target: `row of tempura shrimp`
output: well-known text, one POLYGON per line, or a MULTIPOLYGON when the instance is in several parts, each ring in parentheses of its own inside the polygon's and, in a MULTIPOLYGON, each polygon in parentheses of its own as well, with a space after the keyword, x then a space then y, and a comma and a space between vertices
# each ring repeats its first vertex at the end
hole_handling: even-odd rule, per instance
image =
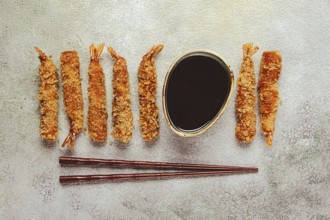
MULTIPOLYGON (((70 150, 74 150, 74 143, 77 136, 83 129, 83 102, 80 73, 80 65, 78 53, 75 51, 63 51, 60 56, 64 105, 66 113, 70 121, 70 130, 61 147, 69 146, 70 150)), ((155 56, 163 49, 163 45, 156 45, 144 55, 140 64, 138 71, 138 84, 140 121, 140 127, 143 139, 150 142, 159 136, 159 125, 158 108, 156 101, 157 76, 154 62, 155 56)), ((104 42, 96 47, 93 43, 90 47, 90 60, 88 72, 89 79, 88 88, 88 98, 89 102, 88 113, 88 133, 90 138, 94 141, 99 142, 103 142, 107 140, 107 122, 108 114, 106 106, 106 98, 105 75, 100 61, 100 57, 104 47, 104 42)), ((127 68, 126 60, 122 57, 112 48, 108 47, 107 49, 114 61, 112 86, 113 86, 112 114, 113 124, 111 134, 113 138, 123 143, 127 143, 132 139, 133 123, 133 115, 131 105, 129 76, 127 68)), ((58 134, 58 108, 59 96, 58 91, 59 87, 57 71, 56 67, 51 57, 42 52, 39 48, 35 47, 40 59, 39 76, 40 83, 39 87, 40 121, 40 134, 42 139, 46 141, 52 142, 56 141, 58 134)))
MULTIPOLYGON (((237 93, 235 102, 236 104, 236 117, 237 121, 235 131, 237 140, 241 142, 248 143, 252 142, 256 134, 256 107, 257 97, 255 91, 256 85, 256 81, 254 73, 254 64, 251 56, 258 51, 259 47, 254 47, 252 43, 243 44, 243 60, 237 82, 237 93)), ((282 65, 282 57, 280 51, 263 51, 260 67, 260 73, 258 87, 259 108, 261 129, 266 138, 266 143, 269 148, 272 144, 275 127, 275 122, 279 97, 278 81, 280 76, 282 65)))

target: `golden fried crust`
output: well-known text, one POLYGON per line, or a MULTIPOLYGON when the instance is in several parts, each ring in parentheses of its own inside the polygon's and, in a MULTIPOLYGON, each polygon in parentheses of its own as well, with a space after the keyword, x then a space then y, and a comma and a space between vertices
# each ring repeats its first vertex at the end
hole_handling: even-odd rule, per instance
POLYGON ((140 109, 139 107, 140 115, 140 127, 142 134, 142 136, 145 141, 150 141, 154 139, 159 136, 159 124, 158 107, 156 103, 157 78, 156 70, 154 64, 154 56, 160 52, 163 48, 163 45, 157 45, 152 48, 148 53, 144 55, 139 67, 138 74, 138 85, 139 99, 140 109))
POLYGON ((77 134, 82 130, 83 126, 83 102, 81 85, 80 72, 80 66, 78 53, 75 51, 66 51, 61 53, 60 59, 61 61, 61 70, 63 90, 64 102, 66 112, 70 120, 70 132, 65 140, 62 145, 63 148, 67 144, 69 144, 72 151, 74 148, 74 142, 77 134))
POLYGON ((256 81, 254 71, 254 64, 252 59, 252 55, 258 51, 259 47, 253 47, 253 43, 243 45, 243 60, 239 76, 237 82, 236 110, 236 116, 237 122, 235 131, 237 140, 248 143, 253 141, 256 133, 256 111, 255 107, 256 103, 256 94, 255 90, 256 86, 256 81))
POLYGON ((258 85, 259 99, 259 107, 261 122, 261 129, 265 136, 266 134, 266 142, 268 146, 271 146, 275 127, 275 122, 279 98, 278 83, 279 77, 281 72, 282 64, 282 59, 280 51, 267 51, 263 53, 261 62, 260 71, 260 76, 258 85))
POLYGON ((90 55, 91 55, 88 73, 89 77, 88 95, 89 99, 88 120, 88 133, 90 137, 93 141, 102 142, 106 141, 107 137, 107 119, 106 98, 105 81, 103 69, 99 61, 99 58, 103 50, 104 43, 96 47, 93 43, 90 47, 90 55))
POLYGON ((56 67, 51 58, 42 52, 39 48, 35 47, 35 49, 39 55, 40 62, 39 73, 39 78, 40 82, 39 89, 39 93, 38 97, 40 105, 40 134, 42 139, 48 141, 53 142, 57 139, 58 133, 58 102, 59 98, 58 91, 58 77, 56 67))
POLYGON ((112 114, 113 120, 113 128, 111 134, 113 138, 124 143, 128 142, 132 139, 133 121, 133 116, 131 107, 130 94, 130 88, 129 77, 127 69, 126 61, 123 57, 119 56, 113 48, 109 47, 108 51, 114 60, 113 73, 114 73, 112 82, 113 88, 112 114))

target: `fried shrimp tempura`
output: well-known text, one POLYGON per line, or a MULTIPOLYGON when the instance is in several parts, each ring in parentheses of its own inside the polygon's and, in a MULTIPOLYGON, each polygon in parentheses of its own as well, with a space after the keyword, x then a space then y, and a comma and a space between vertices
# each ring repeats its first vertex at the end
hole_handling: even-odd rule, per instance
POLYGON ((235 131, 237 140, 243 142, 248 143, 252 142, 255 136, 256 132, 256 107, 255 109, 256 101, 256 90, 255 92, 256 84, 256 80, 254 72, 254 64, 252 59, 252 55, 258 51, 259 47, 253 47, 253 43, 243 44, 243 60, 237 82, 236 110, 236 116, 237 122, 235 131))
POLYGON ((103 43, 96 47, 94 44, 91 44, 90 49, 90 62, 88 72, 89 77, 88 96, 89 100, 88 119, 88 133, 90 137, 93 141, 102 142, 106 141, 107 137, 107 116, 106 101, 105 78, 103 69, 99 61, 99 58, 102 52, 104 47, 104 43, 103 43))
POLYGON ((260 68, 260 76, 258 85, 259 99, 259 109, 261 121, 261 129, 263 133, 266 137, 266 143, 269 148, 272 144, 273 137, 275 126, 275 122, 279 98, 278 83, 279 77, 281 72, 282 64, 282 59, 280 51, 265 51, 263 53, 260 68))
POLYGON ((39 78, 40 82, 38 99, 40 103, 40 134, 42 139, 50 142, 54 142, 57 138, 58 134, 58 102, 59 98, 58 91, 58 80, 57 69, 50 56, 49 57, 38 48, 36 46, 35 49, 39 55, 40 62, 39 73, 39 78))
POLYGON ((80 70, 80 65, 78 53, 75 51, 66 51, 61 53, 60 59, 61 61, 61 69, 63 90, 64 102, 66 112, 70 120, 70 131, 68 135, 61 146, 64 147, 69 143, 70 150, 74 150, 74 142, 76 138, 76 135, 80 133, 83 127, 83 102, 81 85, 80 70))
POLYGON ((131 107, 130 96, 130 88, 129 77, 127 69, 126 61, 123 57, 119 56, 113 48, 108 47, 108 51, 114 60, 113 73, 114 73, 112 82, 113 88, 112 114, 113 120, 113 128, 111 134, 113 138, 124 143, 128 143, 132 139, 133 121, 133 116, 131 107))
POLYGON ((150 141, 154 139, 159 136, 159 122, 158 107, 156 103, 157 76, 156 71, 154 64, 154 56, 162 50, 164 46, 162 45, 156 45, 146 54, 144 55, 139 67, 138 74, 138 85, 139 99, 140 109, 139 107, 140 115, 140 127, 142 134, 142 136, 145 141, 150 141))

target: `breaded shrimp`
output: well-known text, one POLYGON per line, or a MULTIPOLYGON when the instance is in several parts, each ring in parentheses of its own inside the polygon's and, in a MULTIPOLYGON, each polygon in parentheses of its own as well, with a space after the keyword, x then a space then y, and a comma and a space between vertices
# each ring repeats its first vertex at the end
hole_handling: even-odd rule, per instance
POLYGON ((164 46, 162 45, 156 45, 146 54, 144 55, 139 67, 138 74, 138 83, 139 101, 140 107, 139 109, 140 113, 140 117, 139 121, 143 139, 146 141, 150 141, 154 139, 159 136, 159 120, 158 107, 156 103, 157 78, 156 70, 154 64, 154 56, 162 50, 164 46))
POLYGON ((253 47, 253 43, 243 44, 243 60, 237 82, 236 110, 236 117, 237 121, 236 126, 236 136, 237 140, 243 142, 247 143, 252 142, 255 136, 256 132, 256 80, 254 72, 254 64, 252 59, 252 55, 258 51, 259 47, 253 47))
POLYGON ((130 94, 130 90, 129 75, 127 69, 126 60, 115 52, 114 48, 108 47, 108 51, 114 60, 113 73, 114 73, 112 82, 113 88, 112 114, 113 120, 113 128, 111 134, 113 138, 124 143, 128 143, 132 139, 133 121, 133 116, 131 107, 130 94))
POLYGON ((42 139, 50 142, 54 142, 57 138, 58 134, 58 102, 59 98, 58 91, 58 79, 57 70, 55 65, 50 56, 49 57, 38 48, 36 46, 35 49, 39 55, 40 62, 39 73, 39 78, 40 82, 39 89, 39 93, 38 97, 40 105, 40 134, 42 139))
POLYGON ((93 141, 102 142, 106 141, 107 137, 107 116, 106 99, 105 78, 102 66, 101 65, 99 59, 104 47, 104 43, 103 43, 96 47, 94 44, 91 44, 90 49, 90 61, 88 73, 89 77, 88 95, 89 99, 88 120, 88 133, 90 137, 93 141))
POLYGON ((263 133, 266 137, 266 143, 269 148, 272 144, 273 136, 275 128, 275 122, 279 98, 278 83, 279 77, 281 72, 282 64, 282 57, 280 51, 265 51, 263 53, 260 68, 260 76, 258 85, 259 99, 259 108, 261 124, 261 129, 263 133))
POLYGON ((66 51, 61 53, 60 59, 61 61, 61 70, 63 90, 64 102, 66 112, 70 120, 70 131, 68 135, 61 146, 64 147, 69 143, 70 150, 74 150, 74 142, 76 138, 76 135, 80 133, 83 127, 83 101, 81 85, 80 70, 80 65, 78 53, 75 51, 66 51))

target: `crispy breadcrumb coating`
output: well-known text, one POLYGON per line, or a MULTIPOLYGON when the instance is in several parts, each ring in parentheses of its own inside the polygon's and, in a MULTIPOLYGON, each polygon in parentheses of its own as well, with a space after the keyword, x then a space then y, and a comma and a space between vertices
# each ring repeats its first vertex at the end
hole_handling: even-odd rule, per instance
POLYGON ((243 142, 248 143, 252 142, 255 136, 256 132, 256 80, 254 72, 254 64, 252 59, 252 55, 258 51, 259 47, 253 47, 253 43, 243 44, 243 61, 241 65, 240 73, 237 80, 237 86, 236 107, 236 117, 237 121, 236 126, 236 136, 237 140, 243 142))
POLYGON ((65 147, 68 143, 72 152, 74 148, 74 142, 76 138, 76 135, 80 133, 83 127, 83 101, 81 85, 80 70, 80 65, 78 53, 75 51, 66 51, 61 53, 60 59, 61 61, 61 70, 63 90, 63 94, 65 109, 68 116, 70 120, 70 131, 68 135, 61 146, 65 147))
POLYGON ((93 141, 102 142, 106 141, 107 137, 107 117, 108 117, 106 105, 106 99, 105 78, 102 66, 101 65, 99 59, 104 47, 104 43, 103 43, 96 47, 94 44, 91 44, 90 49, 90 62, 88 72, 89 77, 88 94, 89 101, 88 118, 88 133, 90 137, 93 141))
POLYGON ((260 76, 258 85, 259 99, 259 108, 261 124, 261 129, 263 133, 266 137, 266 143, 269 148, 272 144, 273 136, 275 128, 275 122, 279 97, 278 85, 278 81, 280 76, 282 65, 282 57, 280 51, 265 51, 263 53, 260 68, 260 76))
POLYGON ((157 78, 156 70, 154 64, 154 56, 162 50, 164 46, 162 45, 156 45, 146 54, 144 55, 139 67, 138 74, 138 85, 139 99, 140 109, 139 107, 140 115, 140 127, 142 134, 143 139, 146 141, 150 141, 154 139, 159 136, 159 122, 158 107, 156 103, 157 78))
POLYGON ((133 121, 133 116, 131 107, 130 94, 130 90, 129 75, 127 69, 126 61, 123 57, 119 56, 113 48, 108 47, 108 51, 114 60, 113 73, 114 73, 112 82, 113 88, 112 114, 113 120, 113 128, 111 134, 113 138, 119 141, 124 143, 128 143, 132 139, 133 121))
POLYGON ((39 93, 38 97, 40 105, 40 134, 42 139, 50 142, 54 142, 57 138, 58 134, 58 102, 59 98, 58 91, 58 79, 57 70, 55 65, 50 56, 49 57, 38 48, 36 46, 35 49, 39 55, 40 62, 39 73, 39 78, 40 82, 39 89, 39 93))

